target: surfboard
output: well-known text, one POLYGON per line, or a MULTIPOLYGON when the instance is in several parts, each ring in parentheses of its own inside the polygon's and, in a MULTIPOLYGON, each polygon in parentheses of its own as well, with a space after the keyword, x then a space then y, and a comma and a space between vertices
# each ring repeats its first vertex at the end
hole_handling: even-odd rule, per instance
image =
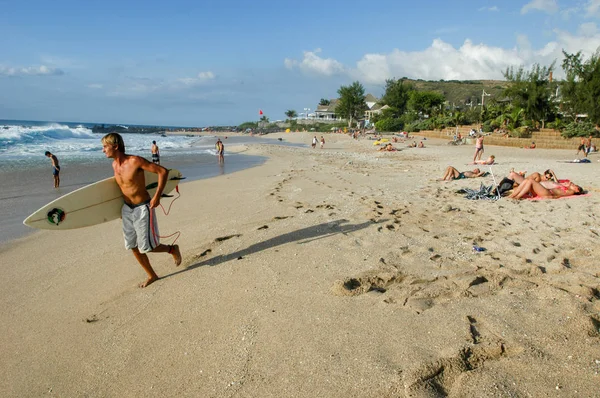
MULTIPOLYGON (((123 201, 123 197, 114 177, 111 177, 83 187, 67 194, 47 204, 26 218, 23 223, 31 228, 54 230, 63 230, 80 228, 94 225, 120 218, 123 201)), ((175 169, 170 169, 167 182, 162 195, 167 194, 175 189, 183 178, 181 173, 175 169)), ((155 193, 158 183, 158 175, 144 170, 146 187, 151 197, 155 193)))

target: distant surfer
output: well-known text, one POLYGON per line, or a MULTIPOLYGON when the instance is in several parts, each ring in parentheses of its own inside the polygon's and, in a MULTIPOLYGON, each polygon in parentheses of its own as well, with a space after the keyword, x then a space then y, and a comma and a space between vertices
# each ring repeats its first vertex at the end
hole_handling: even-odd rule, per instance
POLYGON ((152 141, 151 154, 152 152, 152 162, 158 165, 160 165, 160 157, 159 148, 156 143, 156 141, 152 141))
POLYGON ((54 182, 54 186, 55 188, 59 188, 60 182, 60 169, 59 162, 56 156, 50 152, 46 150, 45 155, 45 156, 50 158, 51 159, 53 171, 52 171, 54 182))
POLYGON ((116 181, 123 195, 124 202, 121 212, 123 224, 123 231, 126 249, 131 249, 135 257, 147 274, 149 278, 139 286, 144 288, 159 279, 152 267, 146 253, 151 252, 160 253, 164 252, 172 255, 176 266, 180 265, 182 260, 179 245, 160 245, 158 227, 154 209, 159 205, 162 193, 167 182, 168 172, 164 167, 149 162, 142 157, 126 154, 124 141, 118 133, 109 133, 102 138, 103 150, 107 158, 113 158, 112 165, 116 181), (158 175, 158 186, 152 199, 146 189, 145 183, 144 170, 158 175))
POLYGON ((220 138, 216 141, 215 148, 216 149, 219 163, 224 163, 224 145, 220 138))

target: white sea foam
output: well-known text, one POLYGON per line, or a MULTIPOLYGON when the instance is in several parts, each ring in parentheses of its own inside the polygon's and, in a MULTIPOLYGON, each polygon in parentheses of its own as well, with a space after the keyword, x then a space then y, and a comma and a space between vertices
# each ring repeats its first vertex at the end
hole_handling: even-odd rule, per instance
MULTIPOLYGON (((90 128, 80 125, 76 126, 54 123, 49 123, 42 125, 26 125, 8 124, 0 125, 0 156, 9 157, 13 160, 37 158, 43 158, 45 151, 49 151, 62 158, 67 158, 103 157, 100 134, 94 134, 90 128)), ((198 152, 192 148, 192 144, 196 139, 192 137, 178 136, 170 136, 164 137, 157 134, 126 134, 124 138, 128 153, 145 154, 150 151, 151 141, 156 140, 162 152, 163 151, 177 150, 179 152, 198 152)))

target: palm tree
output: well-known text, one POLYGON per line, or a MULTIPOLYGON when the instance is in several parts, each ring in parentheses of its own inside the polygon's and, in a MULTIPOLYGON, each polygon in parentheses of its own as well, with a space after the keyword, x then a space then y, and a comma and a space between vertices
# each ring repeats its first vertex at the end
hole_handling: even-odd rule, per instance
POLYGON ((285 113, 285 114, 290 120, 297 117, 297 112, 294 110, 287 110, 285 113))
POLYGON ((269 118, 265 115, 263 115, 260 119, 261 122, 265 122, 267 123, 269 122, 269 118))

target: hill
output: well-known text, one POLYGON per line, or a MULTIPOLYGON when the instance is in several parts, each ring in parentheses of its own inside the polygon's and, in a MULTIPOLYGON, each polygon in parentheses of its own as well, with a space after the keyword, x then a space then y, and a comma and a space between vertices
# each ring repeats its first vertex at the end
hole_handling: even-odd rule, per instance
POLYGON ((470 103, 474 106, 481 104, 483 90, 490 95, 485 97, 485 103, 493 99, 500 100, 504 98, 502 94, 504 89, 508 86, 508 82, 497 80, 468 80, 460 81, 454 80, 446 81, 442 80, 438 81, 432 81, 405 79, 406 82, 414 85, 418 90, 439 92, 445 96, 450 106, 453 104, 458 107, 463 107, 470 103))

